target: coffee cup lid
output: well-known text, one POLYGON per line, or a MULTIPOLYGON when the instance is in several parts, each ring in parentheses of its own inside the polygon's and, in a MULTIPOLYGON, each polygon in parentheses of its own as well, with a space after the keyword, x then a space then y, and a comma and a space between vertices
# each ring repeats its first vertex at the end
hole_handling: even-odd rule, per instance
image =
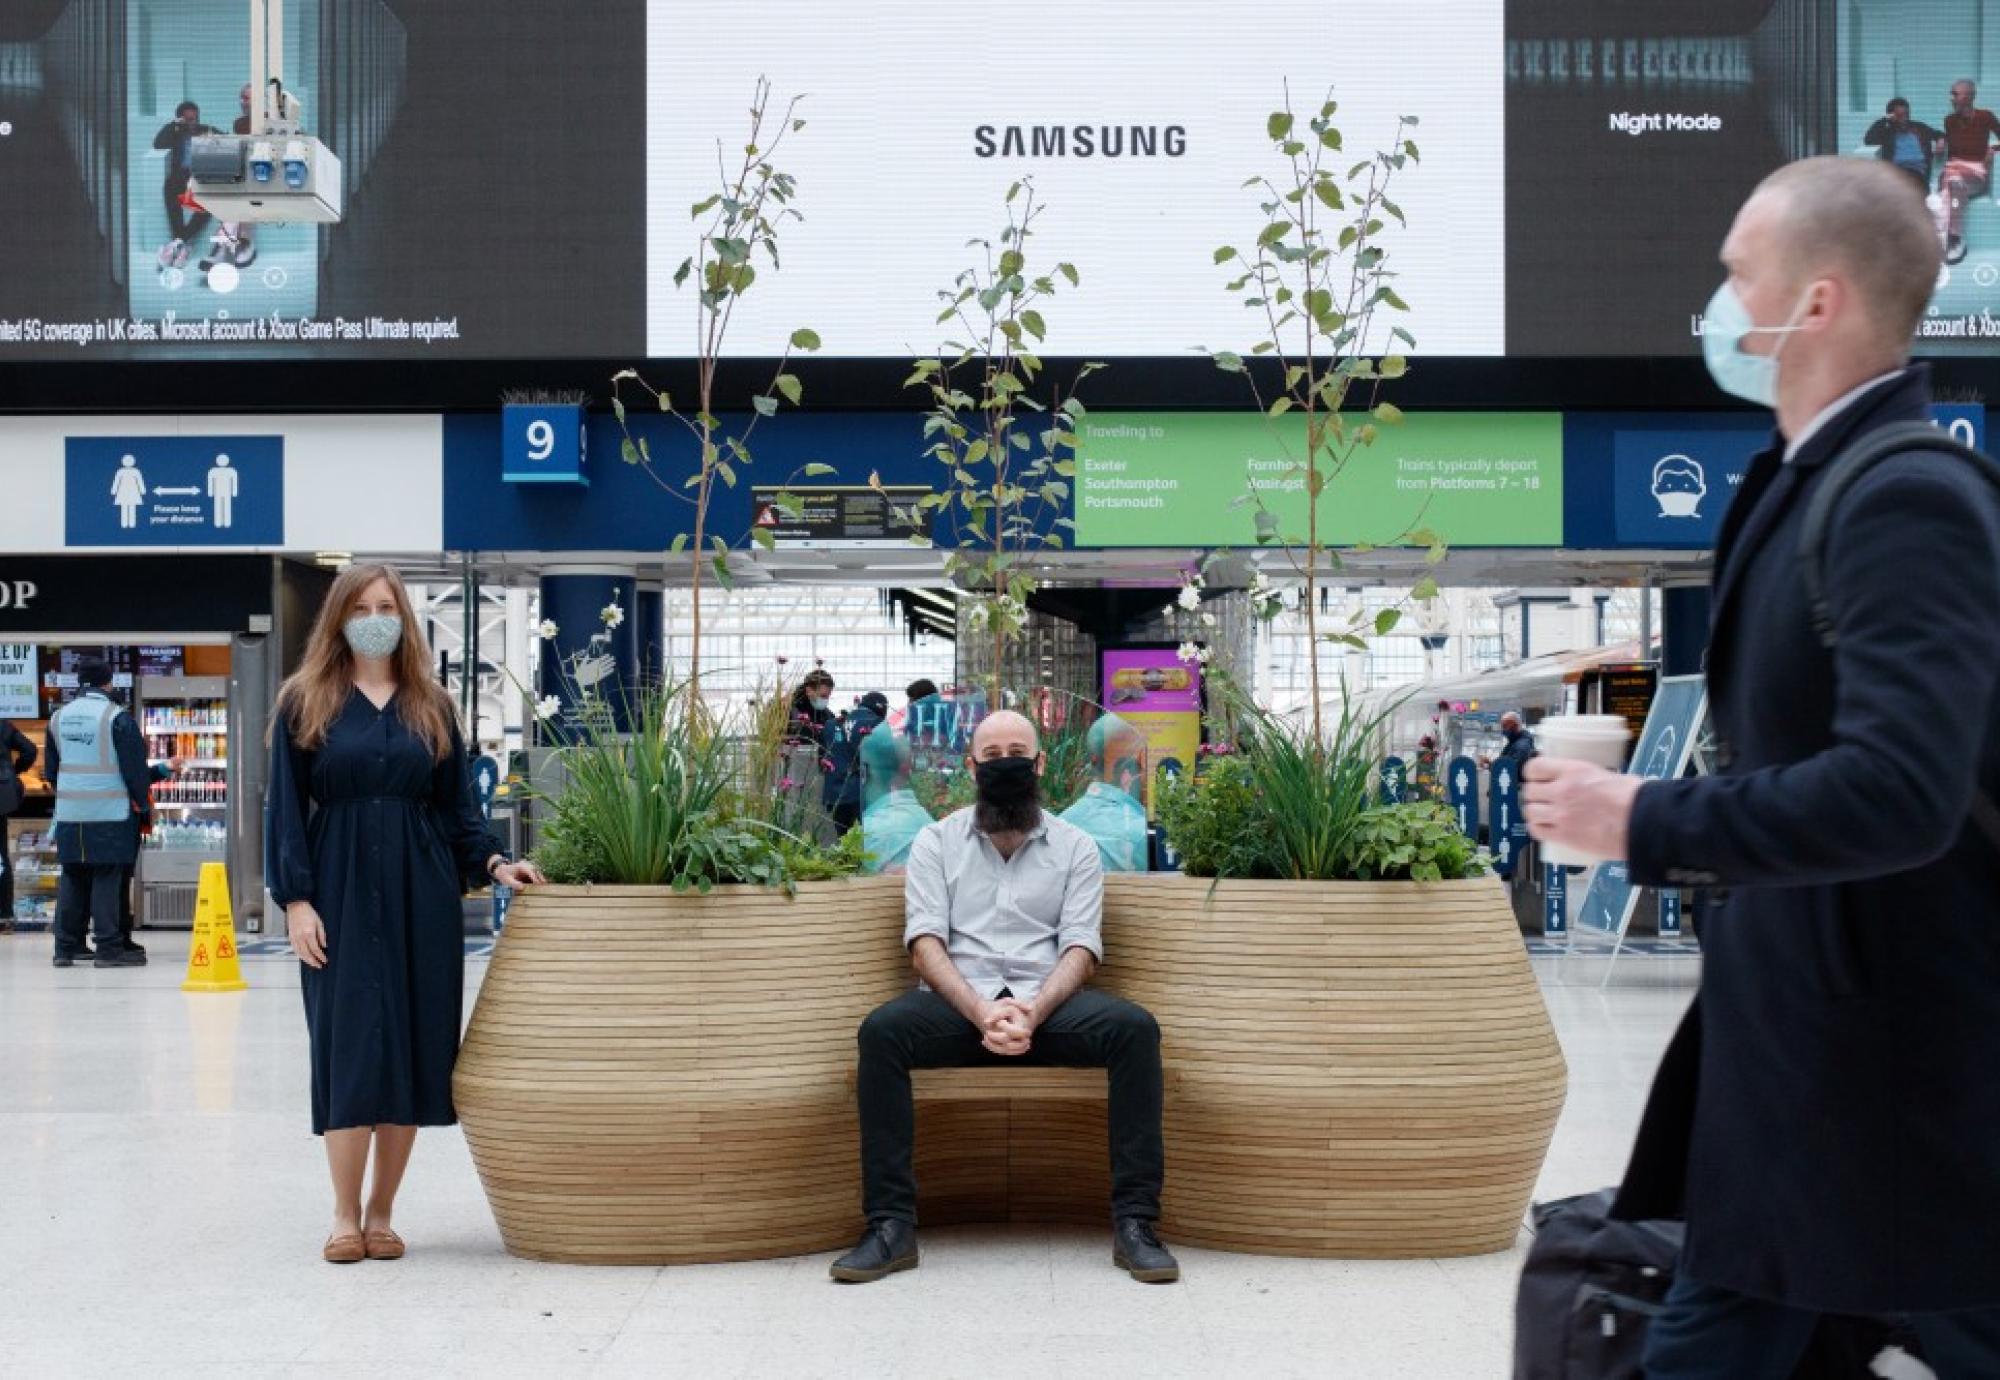
POLYGON ((1535 731, 1571 732, 1587 735, 1616 735, 1622 737, 1630 737, 1629 722, 1621 715, 1562 715, 1546 717, 1535 727, 1535 731))

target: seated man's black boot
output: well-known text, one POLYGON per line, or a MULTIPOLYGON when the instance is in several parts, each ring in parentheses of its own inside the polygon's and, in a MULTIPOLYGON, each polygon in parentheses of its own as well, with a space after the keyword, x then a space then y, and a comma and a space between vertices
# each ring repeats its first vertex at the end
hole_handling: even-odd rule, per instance
POLYGON ((915 1227, 898 1219, 885 1218, 872 1223, 855 1246, 831 1266, 830 1273, 834 1280, 849 1283, 875 1282, 893 1273, 917 1268, 920 1260, 915 1227))
POLYGON ((1114 1263, 1141 1283, 1173 1283, 1180 1279, 1180 1271, 1177 1260, 1159 1241, 1152 1222, 1141 1217, 1119 1219, 1115 1234, 1114 1263))

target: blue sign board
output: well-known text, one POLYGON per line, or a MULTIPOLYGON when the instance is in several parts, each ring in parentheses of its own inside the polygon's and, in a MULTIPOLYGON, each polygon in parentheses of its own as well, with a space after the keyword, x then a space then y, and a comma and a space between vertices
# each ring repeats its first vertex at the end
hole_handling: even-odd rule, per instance
POLYGON ((1526 835, 1525 823, 1520 816, 1518 764, 1511 760, 1501 759, 1492 767, 1490 794, 1491 846, 1499 874, 1504 877, 1512 877, 1516 859, 1526 835))
POLYGON ((1678 888, 1669 888, 1659 892, 1659 933, 1664 938, 1678 937, 1681 933, 1682 898, 1678 888))
POLYGON ((1403 758, 1390 756, 1383 760, 1380 770, 1380 782, 1381 802, 1386 805, 1398 804, 1404 800, 1407 783, 1407 767, 1403 758))
MULTIPOLYGON (((1704 679, 1701 675, 1662 678, 1636 748, 1626 770, 1650 780, 1676 780, 1684 773, 1708 706, 1704 679)), ((1638 897, 1627 863, 1610 861, 1597 868, 1576 916, 1577 927, 1623 937, 1638 897)))
POLYGON ((68 437, 65 444, 66 488, 65 543, 71 547, 276 547, 284 545, 284 456, 282 436, 210 436, 68 437))
POLYGON ((581 405, 508 405, 502 408, 502 477, 506 483, 544 483, 588 486, 589 480, 586 470, 588 439, 581 405))
POLYGON ((473 783, 485 818, 491 821, 493 804, 500 778, 500 767, 492 757, 481 755, 472 766, 473 783))
POLYGON ((1568 933, 1567 902, 1567 874, 1564 867, 1555 865, 1544 865, 1544 935, 1559 935, 1568 933))
POLYGON ((1619 543, 1653 547, 1706 549, 1714 544, 1722 516, 1756 452, 1770 442, 1769 429, 1692 431, 1643 428, 1618 430, 1613 437, 1614 493, 1614 532, 1619 543))
MULTIPOLYGON (((1722 516, 1756 453, 1773 443, 1770 415, 1745 412, 1733 414, 1648 413, 1571 413, 1564 417, 1564 544, 1577 549, 1612 548, 1705 549, 1713 545, 1722 516)), ((1932 408, 1932 420, 1962 442, 1984 448, 1986 436, 1985 407, 1942 403, 1932 408)))
POLYGON ((1479 789, 1479 772, 1476 762, 1469 756, 1461 756, 1451 760, 1446 772, 1446 791, 1448 800, 1457 817, 1459 827, 1468 839, 1477 840, 1480 824, 1479 789))

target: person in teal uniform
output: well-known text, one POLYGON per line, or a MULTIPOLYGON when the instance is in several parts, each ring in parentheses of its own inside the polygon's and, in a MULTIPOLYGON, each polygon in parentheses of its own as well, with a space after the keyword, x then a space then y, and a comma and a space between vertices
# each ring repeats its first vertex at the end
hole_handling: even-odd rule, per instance
POLYGON ((1083 796, 1062 813, 1061 818, 1090 835, 1097 844, 1104 872, 1136 872, 1149 870, 1148 817, 1144 806, 1134 793, 1145 790, 1146 740, 1130 723, 1109 712, 1098 719, 1087 734, 1086 745, 1097 774, 1083 796))
POLYGON ((912 747, 908 736, 884 727, 861 738, 860 749, 865 807, 861 819, 866 855, 865 870, 872 873, 897 874, 904 872, 911 847, 919 833, 934 821, 911 789, 912 747))

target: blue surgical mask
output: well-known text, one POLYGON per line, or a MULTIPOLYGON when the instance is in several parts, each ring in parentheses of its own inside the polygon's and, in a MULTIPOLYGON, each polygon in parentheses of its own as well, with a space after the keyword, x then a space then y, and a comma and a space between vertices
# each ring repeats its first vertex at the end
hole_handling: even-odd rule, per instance
POLYGON ((1706 309, 1703 332, 1703 349, 1706 366, 1717 385, 1729 394, 1761 406, 1776 408, 1779 350, 1767 355, 1745 353, 1740 346, 1747 335, 1762 333, 1788 334, 1801 328, 1796 323, 1804 313, 1808 296, 1802 295, 1788 322, 1780 326, 1757 326, 1731 284, 1726 280, 1716 291, 1706 309))
POLYGON ((815 696, 810 699, 811 708, 818 712, 826 712, 830 706, 830 701, 827 697, 815 696))
POLYGON ((393 615, 371 615, 352 618, 344 624, 344 633, 351 648, 357 656, 371 660, 385 660, 396 651, 400 643, 403 629, 400 617, 393 615))

